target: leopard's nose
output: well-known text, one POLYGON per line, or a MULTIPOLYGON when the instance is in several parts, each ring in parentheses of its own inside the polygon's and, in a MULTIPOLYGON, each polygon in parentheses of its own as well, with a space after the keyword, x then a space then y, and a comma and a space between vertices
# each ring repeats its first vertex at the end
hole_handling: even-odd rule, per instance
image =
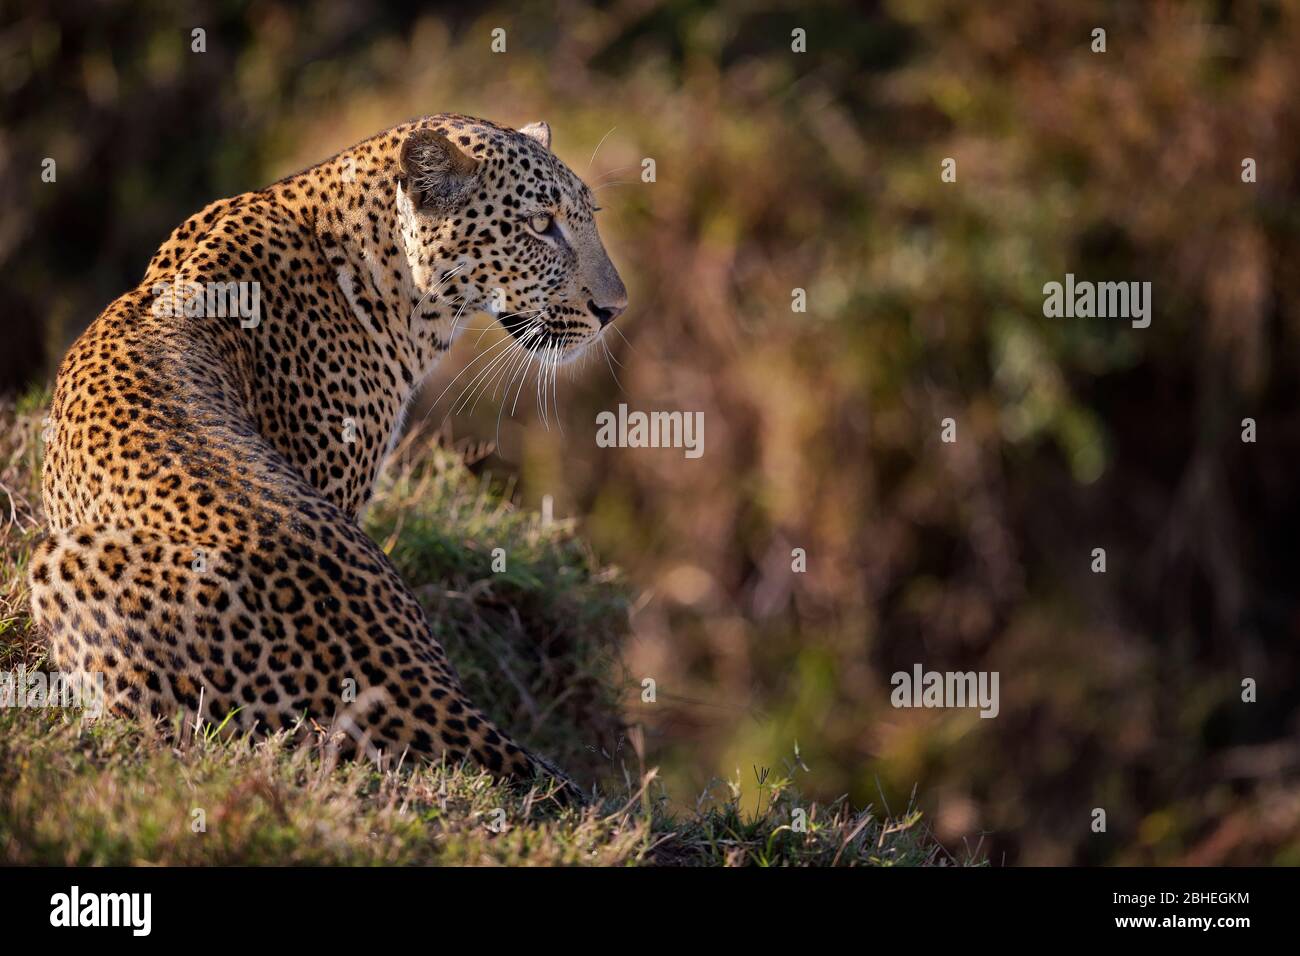
POLYGON ((596 317, 602 327, 611 322, 626 310, 627 304, 626 296, 619 301, 605 306, 597 305, 593 299, 589 299, 587 304, 590 312, 596 317))

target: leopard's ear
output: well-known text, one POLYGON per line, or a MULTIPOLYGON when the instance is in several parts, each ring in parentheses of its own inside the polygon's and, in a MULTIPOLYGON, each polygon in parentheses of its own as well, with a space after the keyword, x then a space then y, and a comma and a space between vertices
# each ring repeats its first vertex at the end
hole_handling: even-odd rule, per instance
POLYGON ((551 130, 548 124, 542 121, 538 121, 522 127, 519 131, 540 143, 545 149, 550 150, 551 146, 551 130))
POLYGON ((408 135, 401 148, 400 161, 402 184, 416 207, 447 211, 452 211, 464 203, 477 184, 479 161, 467 155, 445 136, 429 128, 418 128, 408 135))

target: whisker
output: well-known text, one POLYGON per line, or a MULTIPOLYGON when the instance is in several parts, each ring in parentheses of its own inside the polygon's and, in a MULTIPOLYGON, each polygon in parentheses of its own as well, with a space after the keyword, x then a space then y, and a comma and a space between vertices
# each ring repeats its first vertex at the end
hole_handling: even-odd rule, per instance
POLYGON ((408 329, 409 329, 417 311, 421 309, 424 303, 431 296, 439 293, 445 284, 465 267, 465 263, 461 263, 446 272, 440 280, 425 293, 421 297, 413 307, 408 315, 408 329))
MULTIPOLYGON (((496 439, 499 448, 500 446, 500 429, 502 417, 506 406, 509 401, 510 384, 508 384, 504 393, 504 399, 499 409, 497 422, 496 439)), ((526 374, 528 366, 527 360, 531 358, 531 353, 527 353, 524 362, 520 367, 521 371, 519 388, 516 392, 515 403, 517 405, 518 398, 521 391, 526 380, 526 374)), ((542 318, 541 327, 544 333, 545 322, 542 318)), ((514 410, 512 409, 512 418, 514 414, 514 410)))
POLYGON ((560 411, 558 395, 558 385, 560 361, 562 354, 561 347, 557 345, 557 349, 552 361, 551 378, 551 384, 554 412, 559 432, 563 437, 563 418, 560 411))
POLYGON ((610 360, 610 351, 607 344, 601 339, 601 343, 608 366, 612 376, 621 394, 627 395, 619 379, 610 360))
POLYGON ((624 364, 614 354, 612 349, 610 349, 606 345, 606 353, 619 368, 625 368, 624 364))
POLYGON ((634 163, 615 168, 605 171, 597 181, 598 183, 607 181, 609 177, 629 169, 639 168, 640 164, 634 163))
POLYGON ((601 138, 593 152, 589 163, 587 173, 589 171, 599 150, 608 137, 615 131, 616 127, 613 127, 601 138))
MULTIPOLYGON (((543 312, 544 308, 538 309, 522 310, 512 313, 510 313, 497 317, 497 322, 503 325, 505 319, 528 314, 535 314, 543 312)), ((481 343, 482 334, 480 334, 479 341, 481 343)), ((488 328, 493 327, 489 324, 488 328)))
POLYGON ((501 373, 508 368, 513 368, 515 356, 520 353, 526 354, 529 342, 540 332, 539 326, 531 326, 517 339, 512 338, 513 346, 497 356, 489 366, 483 369, 467 387, 462 395, 461 410, 470 400, 464 397, 466 393, 470 393, 476 383, 482 382, 483 388, 476 390, 478 394, 471 412, 477 407, 478 400, 491 387, 494 395, 499 375, 491 375, 494 368, 501 373))
POLYGON ((433 402, 422 421, 426 420, 433 410, 450 389, 466 374, 472 369, 475 364, 489 355, 503 344, 514 341, 513 337, 508 337, 494 344, 482 352, 475 355, 461 372, 457 374, 433 402))
MULTIPOLYGON (((521 394, 526 381, 526 375, 529 365, 525 363, 521 365, 519 379, 519 385, 515 392, 514 403, 511 410, 511 415, 513 418, 521 394)), ((507 387, 505 394, 505 400, 509 402, 509 387, 507 387)), ((531 360, 534 356, 532 352, 527 356, 531 360)), ((499 412, 498 427, 499 429, 500 414, 499 412)), ((505 401, 503 403, 502 410, 504 410, 505 401)))
POLYGON ((632 351, 638 351, 635 347, 617 325, 611 324, 609 327, 613 329, 623 340, 632 351))
POLYGON ((467 404, 469 400, 478 390, 477 386, 484 384, 502 362, 512 355, 519 346, 517 341, 511 339, 503 341, 506 347, 495 355, 492 359, 476 372, 473 378, 463 386, 462 390, 448 407, 448 415, 455 414, 467 404))
MULTIPOLYGON (((489 386, 484 387, 481 394, 485 394, 490 386, 494 398, 497 396, 498 389, 503 381, 508 382, 512 381, 516 370, 522 367, 526 369, 531 353, 531 343, 543 333, 539 326, 530 330, 519 342, 519 347, 516 351, 517 361, 513 360, 503 365, 489 386)), ((508 384, 503 393, 503 401, 507 398, 509 391, 508 384)))
POLYGON ((476 409, 479 400, 491 390, 494 395, 500 374, 513 365, 516 357, 525 347, 523 340, 512 340, 511 344, 477 375, 463 390, 457 403, 462 411, 469 406, 471 413, 476 409))
POLYGON ((551 347, 548 343, 546 354, 538 364, 537 373, 535 377, 535 400, 541 422, 549 431, 549 425, 544 397, 545 393, 543 386, 546 366, 546 359, 549 355, 551 347))

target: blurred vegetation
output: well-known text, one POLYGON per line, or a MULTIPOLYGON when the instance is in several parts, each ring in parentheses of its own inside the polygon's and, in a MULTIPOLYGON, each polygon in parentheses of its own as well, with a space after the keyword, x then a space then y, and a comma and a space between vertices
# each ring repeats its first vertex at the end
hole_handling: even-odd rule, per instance
MULTIPOLYGON (((498 484, 515 475, 525 504, 551 494, 557 516, 576 516, 596 553, 639 587, 623 656, 623 720, 644 729, 646 757, 678 800, 801 748, 806 793, 905 807, 912 790, 946 842, 987 834, 993 859, 1029 863, 1300 863, 1300 515, 1290 486, 1300 451, 1296 398, 1300 143, 1297 3, 795 2, 536 4, 416 11, 399 4, 6 3, 0 45, 0 256, 6 345, 0 377, 10 388, 46 380, 69 338, 140 275, 152 251, 178 221, 210 199, 255 188, 410 116, 453 109, 515 125, 545 118, 559 155, 599 190, 602 231, 633 302, 612 343, 617 383, 597 358, 561 386, 559 425, 544 429, 531 405, 448 418, 456 362, 440 372, 414 422, 447 438, 497 443, 476 469, 498 484), (889 674, 919 662, 932 669, 1000 671, 1001 715, 891 709, 889 674), (706 454, 594 447, 594 413, 622 401, 634 408, 704 410, 706 454), (1149 330, 1113 320, 1043 318, 1041 286, 1070 272, 1083 279, 1152 281, 1155 309, 1149 330), (1090 833, 1092 807, 1107 808, 1108 833, 1090 833), (58 183, 40 183, 42 158, 58 159, 58 183), (1259 681, 1259 703, 1240 702, 1243 677, 1259 681), (790 574, 793 547, 808 550, 808 573, 790 574), (489 52, 492 28, 508 30, 507 53, 489 52), (1090 573, 1092 548, 1107 549, 1107 574, 1090 573), (944 417, 957 420, 958 443, 938 441, 944 417), (1240 442, 1242 418, 1258 421, 1258 443, 1240 442), (192 28, 207 29, 207 53, 190 53, 192 28), (794 27, 807 29, 808 53, 790 52, 794 27), (807 289, 808 312, 790 311, 793 288, 807 289), (640 181, 641 158, 656 159, 657 182, 640 181), (943 158, 957 159, 957 182, 940 182, 943 158), (1244 157, 1257 160, 1258 183, 1241 182, 1244 157), (1088 48, 1096 26, 1107 29, 1107 53, 1088 48), (640 701, 643 678, 656 679, 657 702, 640 701)), ((513 692, 546 707, 565 679, 536 673, 513 692)), ((761 798, 747 772, 738 776, 750 807, 761 798)), ((604 658, 580 652, 576 681, 604 658)), ((436 521, 414 540, 439 548, 436 521)), ((378 535, 401 519, 379 509, 378 535)), ((399 559, 418 569, 420 547, 399 559)))

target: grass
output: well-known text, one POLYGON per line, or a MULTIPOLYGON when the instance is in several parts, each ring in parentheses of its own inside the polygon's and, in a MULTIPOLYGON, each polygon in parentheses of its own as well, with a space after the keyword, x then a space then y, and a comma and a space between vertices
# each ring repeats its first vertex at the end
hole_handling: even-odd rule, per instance
MULTIPOLYGON (((509 504, 509 492, 474 476, 457 455, 413 438, 403 445, 365 522, 415 588, 473 697, 512 731, 595 786, 596 798, 585 808, 560 808, 540 790, 503 785, 468 766, 412 765, 391 754, 378 762, 340 762, 306 734, 229 738, 206 725, 165 740, 150 726, 116 719, 89 720, 72 710, 0 708, 0 864, 160 865, 941 865, 978 862, 971 852, 958 859, 934 842, 917 811, 893 818, 849 807, 843 799, 824 805, 803 801, 795 789, 798 755, 780 776, 758 770, 760 806, 742 810, 740 781, 716 781, 691 807, 670 806, 645 758, 642 735, 619 718, 618 702, 627 682, 618 665, 618 642, 626 627, 626 591, 615 570, 602 567, 567 522, 549 522, 509 504)), ((45 394, 34 394, 0 408, 0 670, 46 667, 42 641, 29 624, 24 576, 29 551, 40 533, 39 456, 45 394)))

